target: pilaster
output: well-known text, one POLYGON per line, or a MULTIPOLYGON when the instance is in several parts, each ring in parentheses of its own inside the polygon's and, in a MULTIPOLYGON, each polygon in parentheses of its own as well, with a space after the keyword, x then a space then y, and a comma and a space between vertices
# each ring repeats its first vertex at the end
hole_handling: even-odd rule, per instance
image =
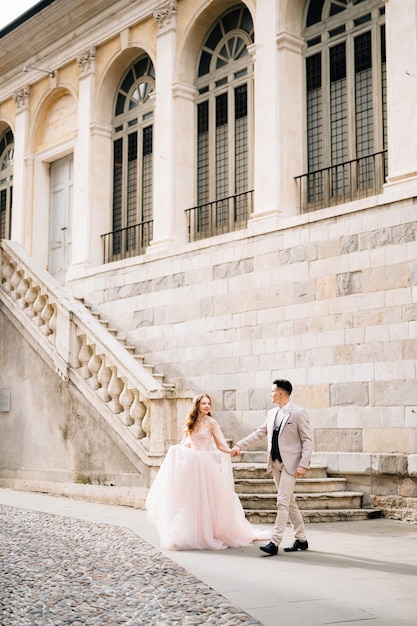
POLYGON ((417 106, 417 5, 415 0, 386 0, 386 36, 388 100, 387 106, 388 148, 388 183, 386 187, 387 192, 390 187, 412 183, 415 192, 415 180, 417 176, 417 151, 415 143, 409 139, 417 135, 417 117, 415 113, 417 106))
POLYGON ((79 68, 78 132, 74 158, 74 184, 73 207, 73 224, 77 224, 77 234, 73 233, 72 242, 72 265, 89 265, 91 261, 91 251, 90 247, 92 238, 91 228, 92 202, 92 187, 94 183, 91 175, 93 154, 90 127, 92 116, 95 76, 95 48, 93 47, 77 57, 79 68))
POLYGON ((28 143, 29 123, 30 87, 31 86, 27 85, 14 93, 13 97, 16 107, 16 118, 14 138, 15 149, 14 156, 13 179, 13 203, 11 236, 12 240, 16 241, 22 244, 26 249, 31 250, 31 233, 32 229, 31 202, 31 195, 27 192, 31 185, 31 177, 33 160, 27 160, 26 155, 28 143))
POLYGON ((176 210, 173 218, 175 222, 174 231, 177 238, 177 243, 188 243, 188 227, 186 209, 192 207, 194 203, 195 168, 194 161, 194 153, 190 146, 196 146, 195 125, 189 121, 194 120, 196 90, 195 86, 183 83, 174 83, 173 88, 174 108, 175 112, 174 135, 176 139, 174 143, 175 181, 174 197, 176 210))
POLYGON ((165 246, 173 241, 174 233, 174 173, 175 169, 174 156, 174 106, 172 88, 174 76, 174 62, 176 55, 176 22, 177 0, 168 0, 160 5, 153 14, 158 26, 155 75, 156 73, 154 140, 154 200, 153 239, 151 246, 165 246))
POLYGON ((303 128, 301 123, 302 117, 302 39, 285 31, 277 33, 278 21, 278 10, 276 0, 265 0, 257 4, 256 21, 256 40, 263 45, 255 44, 250 51, 254 59, 254 109, 255 113, 254 128, 255 145, 254 150, 254 185, 255 191, 254 212, 248 226, 254 232, 265 228, 270 229, 282 218, 297 214, 297 192, 293 176, 302 169, 303 128))
POLYGON ((259 218, 276 213, 277 209, 279 154, 278 144, 279 140, 278 117, 278 63, 275 39, 277 24, 277 2, 273 0, 265 0, 257 3, 255 29, 256 27, 256 42, 263 42, 250 47, 250 52, 254 61, 254 185, 255 193, 253 219, 259 218))

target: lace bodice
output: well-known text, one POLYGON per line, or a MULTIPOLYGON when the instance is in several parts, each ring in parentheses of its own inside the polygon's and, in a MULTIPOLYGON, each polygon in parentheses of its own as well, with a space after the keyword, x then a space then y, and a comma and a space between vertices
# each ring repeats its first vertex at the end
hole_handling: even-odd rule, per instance
POLYGON ((205 451, 209 450, 210 444, 212 441, 212 429, 209 422, 208 421, 201 423, 201 425, 191 433, 190 437, 191 445, 191 449, 198 451, 205 451))

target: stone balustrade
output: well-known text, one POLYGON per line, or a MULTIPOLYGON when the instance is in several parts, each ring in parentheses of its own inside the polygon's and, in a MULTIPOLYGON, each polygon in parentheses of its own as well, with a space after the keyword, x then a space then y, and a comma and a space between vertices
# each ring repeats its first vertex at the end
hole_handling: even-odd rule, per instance
POLYGON ((0 299, 12 317, 19 321, 21 330, 36 351, 53 367, 62 380, 74 384, 89 401, 95 411, 99 412, 108 427, 120 437, 126 452, 131 459, 140 460, 140 470, 158 467, 167 448, 176 438, 178 408, 174 390, 153 377, 91 314, 81 303, 74 298, 52 277, 35 262, 18 243, 3 240, 0 245, 1 261, 1 276, 0 299))

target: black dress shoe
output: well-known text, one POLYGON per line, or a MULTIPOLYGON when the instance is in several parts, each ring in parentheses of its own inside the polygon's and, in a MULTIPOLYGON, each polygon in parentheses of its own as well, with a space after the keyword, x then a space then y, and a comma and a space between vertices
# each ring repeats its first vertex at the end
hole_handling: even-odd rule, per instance
POLYGON ((278 552, 278 546, 276 546, 272 541, 265 546, 261 546, 260 549, 262 551, 266 553, 270 556, 273 556, 277 554, 278 552))
POLYGON ((308 549, 308 541, 300 541, 296 539, 290 547, 284 548, 284 552, 296 552, 294 551, 300 550, 304 551, 308 549))

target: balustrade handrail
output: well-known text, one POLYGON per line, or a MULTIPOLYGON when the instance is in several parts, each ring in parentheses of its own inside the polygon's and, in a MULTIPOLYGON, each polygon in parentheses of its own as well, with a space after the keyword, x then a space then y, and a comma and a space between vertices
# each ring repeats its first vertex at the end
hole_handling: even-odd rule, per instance
POLYGON ((151 406, 153 400, 173 400, 173 392, 153 377, 93 316, 84 306, 71 295, 16 242, 0 240, 0 301, 20 322, 29 337, 39 345, 50 364, 54 364, 57 372, 64 380, 70 380, 93 402, 95 407, 116 430, 134 454, 130 455, 134 463, 139 456, 144 466, 159 465, 166 450, 166 426, 161 419, 150 426, 152 416, 151 406))

